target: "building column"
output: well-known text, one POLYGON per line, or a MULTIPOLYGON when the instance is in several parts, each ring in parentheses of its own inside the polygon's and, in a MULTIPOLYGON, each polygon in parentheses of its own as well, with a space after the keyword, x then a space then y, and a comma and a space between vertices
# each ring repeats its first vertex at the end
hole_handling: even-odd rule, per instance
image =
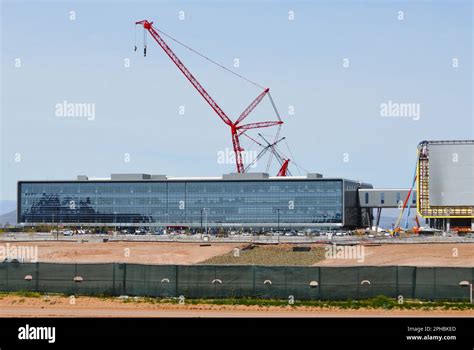
POLYGON ((380 206, 378 209, 377 207, 377 211, 375 225, 375 232, 377 232, 379 227, 380 220, 382 209, 380 206))
POLYGON ((451 228, 450 218, 447 218, 446 221, 446 231, 449 232, 451 228))
POLYGON ((471 231, 474 231, 474 219, 471 219, 471 231))

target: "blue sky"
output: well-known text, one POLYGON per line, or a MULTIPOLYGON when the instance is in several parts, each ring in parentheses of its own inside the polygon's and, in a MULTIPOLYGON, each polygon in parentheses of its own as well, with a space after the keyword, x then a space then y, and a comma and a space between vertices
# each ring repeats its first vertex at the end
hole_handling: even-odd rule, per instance
MULTIPOLYGON (((72 179, 79 174, 102 177, 118 172, 139 172, 180 176, 213 176, 234 171, 234 164, 218 164, 217 153, 231 147, 230 132, 152 39, 148 38, 148 58, 133 50, 136 20, 153 19, 156 26, 232 69, 235 57, 241 62, 237 72, 270 88, 285 123, 282 130, 296 162, 309 171, 322 173, 328 177, 342 177, 370 182, 376 187, 408 187, 411 183, 417 143, 422 140, 453 139, 472 139, 474 135, 472 104, 472 1, 316 1, 312 2, 274 1, 239 2, 225 1, 132 1, 4 1, 2 5, 1 38, 1 199, 15 199, 17 180, 48 179, 72 179), (96 118, 60 118, 55 115, 55 105, 64 101, 95 104, 96 118), (379 105, 388 101, 419 104, 421 118, 382 118, 379 105), (288 19, 288 11, 294 11, 294 21, 288 19), (178 113, 179 106, 185 106, 184 116, 178 113), (124 59, 130 59, 130 68, 124 67, 124 59), (184 10, 185 20, 179 20, 179 12, 184 10), (294 107, 295 115, 288 115, 290 105, 294 107), (349 67, 343 68, 344 58, 349 59, 349 67), (452 64, 454 57, 460 63, 456 69, 452 64), (75 20, 70 20, 70 10, 75 12, 75 20), (398 20, 399 11, 403 11, 403 20, 398 20), (14 67, 19 57, 22 67, 14 67)), ((260 91, 169 41, 177 54, 231 118, 235 118, 260 91)), ((266 99, 249 118, 249 122, 276 119, 266 99)), ((272 136, 276 130, 266 129, 265 135, 272 136)), ((139 45, 143 33, 138 31, 139 45)), ((285 143, 281 150, 289 153, 285 143)), ((262 163, 256 170, 265 170, 262 163)))

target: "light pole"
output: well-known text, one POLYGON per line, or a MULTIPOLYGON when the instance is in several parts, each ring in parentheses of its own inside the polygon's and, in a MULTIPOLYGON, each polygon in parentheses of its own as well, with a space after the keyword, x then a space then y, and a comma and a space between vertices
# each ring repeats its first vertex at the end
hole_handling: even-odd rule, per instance
POLYGON ((206 228, 206 236, 208 233, 208 210, 210 209, 206 208, 203 208, 205 212, 205 220, 206 224, 205 228, 206 226, 205 230, 206 228))
POLYGON ((277 208, 277 242, 279 245, 280 239, 280 208, 277 208))
MULTIPOLYGON (((56 222, 56 240, 59 240, 59 217, 58 220, 56 222)), ((53 225, 55 220, 54 214, 52 214, 53 218, 53 225)))
POLYGON ((473 284, 470 282, 466 280, 464 281, 462 281, 458 284, 462 287, 468 287, 471 289, 469 290, 470 296, 470 302, 472 305, 473 301, 473 284))
POLYGON ((203 208, 201 208, 200 213, 200 229, 202 235, 203 229, 203 208))

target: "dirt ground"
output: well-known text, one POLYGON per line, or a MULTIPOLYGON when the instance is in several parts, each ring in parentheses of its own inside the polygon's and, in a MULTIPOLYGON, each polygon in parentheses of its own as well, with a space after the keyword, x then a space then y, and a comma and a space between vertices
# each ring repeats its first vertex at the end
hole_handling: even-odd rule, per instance
MULTIPOLYGON (((216 243, 209 246, 201 246, 197 243, 169 243, 147 242, 75 242, 36 242, 10 242, 10 247, 27 246, 38 247, 38 261, 43 262, 88 263, 109 263, 113 262, 122 263, 165 264, 195 264, 215 256, 222 255, 230 252, 236 247, 243 246, 238 244, 216 243)), ((0 241, 0 245, 7 245, 0 241)))
POLYGON ((349 309, 310 307, 249 306, 239 305, 203 305, 155 304, 143 302, 125 301, 116 298, 103 299, 88 297, 78 297, 74 299, 63 296, 24 297, 20 296, 1 296, 0 301, 0 317, 474 317, 474 310, 398 310, 364 309, 353 310, 349 309))
POLYGON ((326 259, 314 264, 317 266, 347 266, 368 265, 372 266, 401 265, 417 266, 474 267, 474 244, 466 243, 455 243, 451 244, 447 243, 438 244, 432 243, 427 244, 389 244, 369 246, 364 246, 363 253, 363 259, 360 263, 355 259, 326 259))
MULTIPOLYGON (((248 245, 244 243, 213 243, 209 245, 202 246, 198 243, 156 242, 75 242, 33 241, 31 242, 9 242, 10 247, 26 246, 33 247, 38 247, 38 261, 44 262, 89 263, 109 262, 153 264, 197 264, 201 263, 232 264, 294 265, 335 266, 355 266, 370 265, 374 266, 393 265, 432 266, 451 266, 474 267, 474 244, 464 243, 390 244, 363 246, 363 259, 324 259, 326 245, 314 244, 311 252, 292 252, 292 247, 286 243, 278 247, 273 245, 250 250, 240 250, 240 257, 233 257, 234 248, 243 248, 248 245)), ((6 247, 7 242, 0 242, 0 246, 6 247)))

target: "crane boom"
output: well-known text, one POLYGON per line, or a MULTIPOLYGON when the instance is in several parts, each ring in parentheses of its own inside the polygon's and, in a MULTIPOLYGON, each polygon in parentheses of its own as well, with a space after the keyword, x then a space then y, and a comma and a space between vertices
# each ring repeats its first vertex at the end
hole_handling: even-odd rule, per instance
POLYGON ((237 125, 249 115, 261 101, 269 91, 269 88, 266 88, 265 90, 254 99, 248 107, 244 110, 236 121, 235 124, 237 125))
MULTIPOLYGON (((243 158, 241 153, 243 150, 240 144, 239 136, 247 130, 251 129, 269 127, 283 123, 278 115, 278 121, 273 121, 253 123, 244 125, 237 125, 249 115, 269 92, 269 88, 264 89, 250 104, 241 114, 235 122, 230 119, 222 109, 214 100, 194 76, 181 61, 160 35, 149 20, 143 20, 134 23, 137 25, 141 25, 153 38, 193 86, 210 106, 214 110, 221 120, 231 128, 233 148, 235 154, 237 171, 239 173, 245 172, 243 162, 243 158)), ((146 56, 146 45, 144 52, 146 56)))
POLYGON ((150 34, 178 68, 216 113, 227 125, 231 125, 232 123, 230 119, 226 114, 207 92, 204 88, 194 76, 181 61, 163 39, 156 30, 152 26, 153 22, 145 20, 134 23, 137 25, 142 25, 150 34))

